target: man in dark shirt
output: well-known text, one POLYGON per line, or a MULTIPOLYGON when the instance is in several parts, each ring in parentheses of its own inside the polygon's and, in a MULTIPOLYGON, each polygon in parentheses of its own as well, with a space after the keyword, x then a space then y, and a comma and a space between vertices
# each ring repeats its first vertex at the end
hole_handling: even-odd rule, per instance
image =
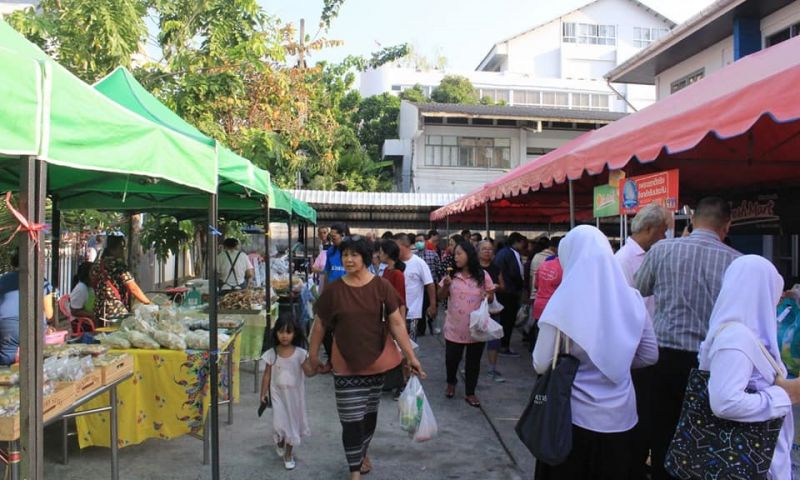
POLYGON ((506 245, 496 256, 494 263, 499 269, 504 283, 504 290, 497 293, 499 302, 504 306, 501 316, 501 321, 504 331, 504 335, 501 342, 500 356, 518 356, 518 354, 510 349, 510 343, 521 297, 524 293, 524 281, 523 264, 520 255, 528 240, 518 232, 513 232, 507 239, 506 245))

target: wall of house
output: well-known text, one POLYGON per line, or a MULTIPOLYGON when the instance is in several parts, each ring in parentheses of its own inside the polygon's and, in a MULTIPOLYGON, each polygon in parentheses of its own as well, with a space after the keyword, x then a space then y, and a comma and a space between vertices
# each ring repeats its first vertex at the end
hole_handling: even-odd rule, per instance
POLYGON ((705 77, 733 62, 733 36, 730 36, 705 50, 666 70, 655 76, 655 80, 657 100, 667 97, 671 94, 671 87, 672 83, 688 75, 701 69, 705 69, 705 77))
POLYGON ((796 1, 766 17, 761 20, 761 28, 762 38, 765 38, 800 21, 800 1, 796 1))
POLYGON ((533 160, 539 156, 526 156, 527 147, 549 148, 554 149, 583 133, 575 131, 545 130, 538 133, 518 128, 430 125, 426 125, 413 145, 412 178, 411 184, 414 192, 429 193, 467 193, 474 190, 506 173, 508 169, 437 167, 425 165, 425 135, 462 136, 489 138, 509 138, 511 142, 511 158, 514 166, 533 160))

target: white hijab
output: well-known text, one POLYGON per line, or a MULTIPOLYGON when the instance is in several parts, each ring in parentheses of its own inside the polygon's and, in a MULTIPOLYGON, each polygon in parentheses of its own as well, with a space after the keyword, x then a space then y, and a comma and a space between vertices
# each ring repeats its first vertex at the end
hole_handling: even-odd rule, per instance
POLYGON ((628 377, 633 359, 641 339, 647 317, 646 308, 639 292, 630 287, 605 235, 593 226, 583 225, 575 228, 568 233, 559 245, 559 256, 563 269, 563 280, 544 310, 539 322, 551 325, 560 330, 581 347, 601 372, 613 382, 620 383, 628 377))
POLYGON ((726 270, 720 292, 711 315, 707 337, 700 347, 699 358, 700 368, 707 370, 714 355, 718 350, 731 349, 740 351, 748 357, 762 376, 770 382, 775 378, 775 371, 756 342, 760 341, 771 354, 781 368, 786 372, 780 357, 780 350, 777 340, 777 320, 776 309, 782 293, 783 280, 773 265, 765 258, 755 255, 745 255, 734 260, 726 270), (731 324, 717 334, 719 327, 727 323, 731 324))

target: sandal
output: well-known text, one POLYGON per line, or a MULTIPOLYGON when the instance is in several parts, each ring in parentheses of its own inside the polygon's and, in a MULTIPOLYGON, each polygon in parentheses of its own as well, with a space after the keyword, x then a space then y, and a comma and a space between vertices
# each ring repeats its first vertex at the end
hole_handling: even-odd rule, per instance
POLYGON ((455 385, 447 385, 446 391, 445 394, 446 398, 453 398, 455 394, 455 385))
POLYGON ((465 401, 471 406, 477 408, 479 408, 481 405, 480 401, 474 395, 470 395, 465 397, 465 401))
POLYGON ((363 475, 369 474, 371 471, 372 466, 370 461, 368 457, 365 457, 362 463, 362 465, 360 469, 360 473, 363 475))

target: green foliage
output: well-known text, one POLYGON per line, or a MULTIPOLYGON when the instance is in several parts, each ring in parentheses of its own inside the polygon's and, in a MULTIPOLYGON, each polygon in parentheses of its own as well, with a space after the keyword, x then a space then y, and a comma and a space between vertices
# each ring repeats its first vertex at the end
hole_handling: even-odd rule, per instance
POLYGON ((400 103, 400 99, 388 93, 384 93, 363 99, 358 106, 357 110, 353 115, 353 123, 358 126, 358 139, 371 158, 379 159, 384 140, 396 137, 398 130, 398 122, 400 103))
POLYGON ((456 75, 448 75, 443 78, 438 87, 434 89, 431 95, 431 100, 438 103, 475 104, 479 102, 477 92, 468 78, 456 75))
POLYGON ((172 217, 168 217, 155 215, 147 215, 140 235, 140 243, 145 250, 153 248, 157 259, 162 262, 166 261, 171 253, 177 255, 180 250, 191 238, 191 234, 185 230, 192 224, 180 223, 172 217))
POLYGON ((130 66, 133 55, 138 52, 146 37, 147 32, 144 20, 145 4, 143 0, 41 0, 36 11, 32 8, 12 13, 7 20, 11 25, 85 81, 92 83, 107 74, 119 65, 130 66))
POLYGON ((406 100, 415 103, 429 103, 430 99, 424 94, 423 87, 419 84, 415 84, 414 86, 401 92, 398 97, 402 100, 406 100))

